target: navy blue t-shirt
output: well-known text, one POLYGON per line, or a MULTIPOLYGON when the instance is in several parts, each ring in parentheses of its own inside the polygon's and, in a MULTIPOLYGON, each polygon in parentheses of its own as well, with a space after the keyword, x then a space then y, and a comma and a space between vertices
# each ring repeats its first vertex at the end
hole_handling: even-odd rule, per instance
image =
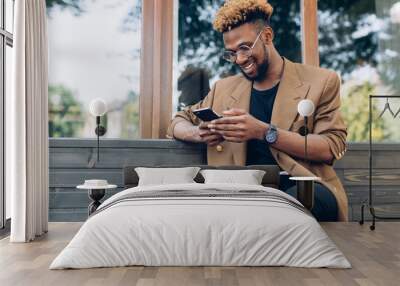
MULTIPOLYGON (((269 124, 271 120, 272 112, 274 103, 279 86, 279 83, 270 89, 261 91, 256 89, 252 88, 251 93, 249 113, 257 119, 269 124)), ((275 165, 277 164, 271 153, 268 145, 265 140, 252 139, 247 142, 247 158, 246 165, 275 165)))

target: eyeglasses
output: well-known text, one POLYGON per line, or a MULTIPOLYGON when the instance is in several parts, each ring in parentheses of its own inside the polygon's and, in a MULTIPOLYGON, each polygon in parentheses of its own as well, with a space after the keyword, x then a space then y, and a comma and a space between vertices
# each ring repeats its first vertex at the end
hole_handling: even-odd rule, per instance
POLYGON ((260 31, 256 39, 251 47, 250 47, 246 45, 241 45, 237 51, 236 52, 232 51, 224 51, 222 58, 227 61, 233 63, 235 63, 237 59, 239 56, 243 58, 249 58, 252 54, 253 49, 258 40, 259 39, 262 32, 263 31, 260 31))

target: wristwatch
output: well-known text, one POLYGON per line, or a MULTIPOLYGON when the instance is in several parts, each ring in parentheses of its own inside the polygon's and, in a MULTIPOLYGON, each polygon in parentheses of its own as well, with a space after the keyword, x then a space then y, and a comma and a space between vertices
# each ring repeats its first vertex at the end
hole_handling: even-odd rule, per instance
POLYGON ((278 135, 277 129, 275 125, 270 124, 268 129, 265 135, 265 139, 268 144, 273 144, 277 141, 278 135))

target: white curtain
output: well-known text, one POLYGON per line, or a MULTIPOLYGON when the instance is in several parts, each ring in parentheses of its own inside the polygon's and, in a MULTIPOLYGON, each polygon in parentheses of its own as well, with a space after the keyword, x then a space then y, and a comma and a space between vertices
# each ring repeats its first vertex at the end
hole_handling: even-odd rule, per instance
POLYGON ((45 0, 17 0, 15 4, 13 61, 14 59, 13 80, 13 91, 9 103, 10 109, 7 117, 7 142, 6 149, 7 155, 6 160, 9 167, 8 185, 11 189, 11 233, 10 242, 26 242, 30 241, 46 232, 48 228, 48 60, 46 7, 45 0))

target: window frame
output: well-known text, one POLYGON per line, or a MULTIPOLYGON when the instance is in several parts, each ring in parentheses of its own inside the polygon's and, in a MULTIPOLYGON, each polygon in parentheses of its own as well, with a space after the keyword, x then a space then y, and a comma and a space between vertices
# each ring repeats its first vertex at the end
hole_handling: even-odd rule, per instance
POLYGON ((142 41, 141 60, 140 93, 139 99, 140 103, 139 115, 140 137, 143 139, 148 138, 152 139, 161 138, 165 138, 166 132, 172 116, 173 76, 173 42, 174 6, 178 3, 173 0, 144 0, 142 3, 142 41))
POLYGON ((318 32, 319 34, 318 25, 318 0, 301 0, 301 6, 300 4, 301 14, 301 32, 302 36, 301 40, 302 44, 302 59, 303 63, 308 65, 319 66, 319 47, 318 32))
MULTIPOLYGON (((6 55, 7 46, 13 48, 13 34, 6 30, 6 21, 7 19, 5 3, 6 0, 0 0, 1 9, 0 34, 0 59, 2 64, 0 68, 0 116, 1 120, 0 127, 0 229, 5 228, 6 224, 6 200, 5 177, 5 130, 6 126, 5 121, 5 106, 6 84, 6 55)), ((14 0, 12 2, 15 6, 15 2, 14 0)))

